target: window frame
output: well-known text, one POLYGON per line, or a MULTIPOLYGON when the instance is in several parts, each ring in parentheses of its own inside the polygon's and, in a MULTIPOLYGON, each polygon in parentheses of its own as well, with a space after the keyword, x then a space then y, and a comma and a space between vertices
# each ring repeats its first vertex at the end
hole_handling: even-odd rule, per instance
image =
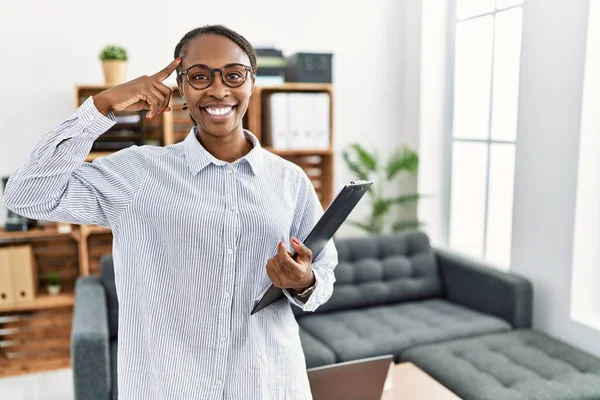
MULTIPOLYGON (((517 131, 514 140, 492 139, 492 133, 494 98, 494 84, 497 14, 506 11, 519 8, 523 9, 524 0, 520 3, 498 10, 494 4, 494 10, 460 19, 457 16, 457 0, 449 0, 450 11, 448 16, 449 20, 448 29, 448 64, 446 110, 447 115, 445 147, 445 164, 444 189, 445 197, 443 207, 444 216, 442 232, 446 247, 454 251, 461 251, 452 246, 451 236, 452 204, 452 197, 453 149, 455 143, 484 143, 487 147, 485 196, 482 251, 479 258, 483 261, 487 260, 488 231, 491 158, 493 144, 512 145, 516 153, 517 131), (487 127, 487 139, 454 137, 454 107, 455 85, 456 49, 456 39, 457 27, 459 23, 486 16, 493 16, 490 81, 489 116, 487 127)), ((499 265, 498 268, 510 268, 510 265, 499 265)), ((519 57, 519 66, 521 61, 519 57)))

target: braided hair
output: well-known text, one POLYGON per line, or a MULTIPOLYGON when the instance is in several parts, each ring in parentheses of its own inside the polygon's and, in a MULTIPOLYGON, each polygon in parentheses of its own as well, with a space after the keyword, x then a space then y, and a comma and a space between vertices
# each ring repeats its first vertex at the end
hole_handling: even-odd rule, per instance
MULTIPOLYGON (((214 34, 226 37, 238 45, 248 56, 253 71, 256 71, 257 64, 256 57, 256 53, 253 47, 243 36, 232 30, 222 25, 207 25, 192 30, 185 34, 176 47, 174 53, 174 58, 181 57, 185 55, 189 42, 198 37, 205 34, 214 34)), ((176 69, 179 73, 181 67, 180 66, 176 69)))

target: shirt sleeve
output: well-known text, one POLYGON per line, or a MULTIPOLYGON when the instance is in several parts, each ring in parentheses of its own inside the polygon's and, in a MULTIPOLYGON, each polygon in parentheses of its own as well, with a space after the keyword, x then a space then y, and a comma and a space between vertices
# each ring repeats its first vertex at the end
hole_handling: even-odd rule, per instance
POLYGON ((93 163, 85 162, 95 140, 103 133, 116 124, 114 115, 105 116, 98 111, 93 102, 93 98, 89 97, 72 115, 46 134, 32 151, 22 166, 11 174, 7 183, 3 198, 5 206, 16 214, 33 219, 80 224, 91 224, 111 227, 129 203, 141 185, 147 170, 143 153, 135 146, 114 153, 109 156, 97 158, 93 163))
MULTIPOLYGON (((305 311, 314 311, 321 305, 327 302, 332 294, 335 281, 334 270, 338 262, 338 254, 333 240, 330 240, 319 254, 313 259, 312 267, 316 282, 315 289, 305 303, 299 300, 295 297, 287 290, 283 291, 286 296, 293 304, 301 308, 305 311)), ((303 240, 310 232, 324 213, 322 206, 312 183, 303 170, 300 175, 300 182, 296 209, 292 225, 292 234, 300 240, 303 240)))

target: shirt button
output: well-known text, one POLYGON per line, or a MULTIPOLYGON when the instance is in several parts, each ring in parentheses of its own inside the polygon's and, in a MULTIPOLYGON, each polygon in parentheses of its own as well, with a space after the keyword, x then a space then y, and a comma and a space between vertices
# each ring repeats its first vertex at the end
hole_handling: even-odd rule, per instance
POLYGON ((231 248, 227 250, 228 254, 233 254, 233 248, 232 250, 231 248))
POLYGON ((222 343, 226 342, 226 337, 224 336, 222 337, 221 338, 221 342, 224 342, 222 343))
POLYGON ((94 116, 90 116, 89 119, 89 121, 94 121, 95 117, 94 116))
POLYGON ((227 299, 229 296, 229 292, 225 292, 224 295, 227 299))
POLYGON ((233 170, 232 168, 228 168, 227 171, 228 174, 231 175, 233 174, 233 170))
POLYGON ((218 385, 222 385, 222 380, 220 379, 218 379, 217 382, 218 385))

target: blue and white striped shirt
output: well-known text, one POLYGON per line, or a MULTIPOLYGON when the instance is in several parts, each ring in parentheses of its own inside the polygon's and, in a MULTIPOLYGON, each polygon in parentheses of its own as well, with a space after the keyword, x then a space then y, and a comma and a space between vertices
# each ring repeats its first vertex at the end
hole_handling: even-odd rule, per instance
POLYGON ((275 255, 278 241, 283 240, 289 250, 291 235, 302 239, 307 235, 323 212, 312 183, 300 167, 263 149, 252 132, 244 131, 254 147, 247 155, 233 163, 220 161, 207 152, 196 138, 194 128, 183 142, 165 147, 135 146, 95 160, 91 163, 85 162, 94 140, 116 123, 114 115, 106 117, 99 113, 89 97, 70 118, 45 135, 23 166, 12 174, 4 194, 5 205, 18 214, 37 219, 82 224, 95 224, 110 227, 113 233, 113 253, 119 309, 118 385, 119 399, 235 399, 254 400, 311 399, 298 326, 289 303, 310 311, 327 301, 332 294, 337 253, 332 241, 312 263, 318 286, 305 305, 286 293, 289 301, 280 301, 251 316, 254 300, 270 283, 266 270, 266 261, 275 255))

